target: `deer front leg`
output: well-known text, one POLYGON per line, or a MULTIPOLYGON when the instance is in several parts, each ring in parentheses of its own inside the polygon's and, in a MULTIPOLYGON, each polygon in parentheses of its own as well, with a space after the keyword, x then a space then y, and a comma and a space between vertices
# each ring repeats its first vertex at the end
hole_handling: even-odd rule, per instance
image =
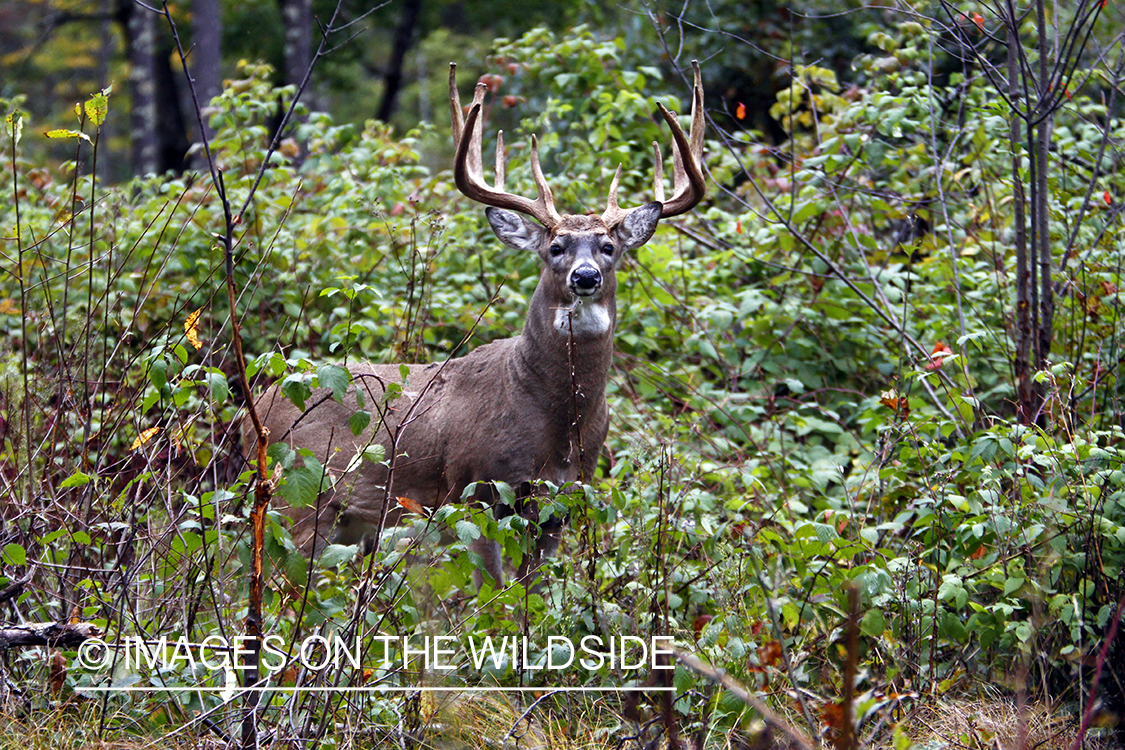
POLYGON ((540 592, 544 586, 540 581, 539 569, 544 561, 555 554, 560 543, 563 521, 556 516, 552 516, 540 526, 540 533, 536 541, 535 548, 526 555, 518 571, 518 581, 533 592, 540 592))
POLYGON ((504 581, 501 548, 498 542, 482 535, 471 542, 469 548, 480 557, 481 562, 473 574, 473 581, 479 592, 483 581, 483 574, 487 572, 496 587, 503 586, 504 581))

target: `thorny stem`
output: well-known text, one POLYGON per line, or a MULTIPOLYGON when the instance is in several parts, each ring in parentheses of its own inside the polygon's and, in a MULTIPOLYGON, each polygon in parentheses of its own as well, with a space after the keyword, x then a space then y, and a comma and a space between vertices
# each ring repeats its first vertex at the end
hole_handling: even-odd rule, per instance
POLYGON ((34 491, 32 472, 32 450, 30 397, 28 368, 29 346, 27 331, 27 308, 26 285, 24 274, 24 245, 22 241, 22 232, 16 156, 17 152, 16 135, 17 126, 14 119, 10 126, 10 132, 12 155, 12 188, 16 226, 15 236, 17 244, 17 262, 16 275, 20 290, 21 322, 21 370, 23 385, 23 410, 24 432, 23 439, 27 461, 24 473, 26 478, 26 500, 30 501, 34 491))

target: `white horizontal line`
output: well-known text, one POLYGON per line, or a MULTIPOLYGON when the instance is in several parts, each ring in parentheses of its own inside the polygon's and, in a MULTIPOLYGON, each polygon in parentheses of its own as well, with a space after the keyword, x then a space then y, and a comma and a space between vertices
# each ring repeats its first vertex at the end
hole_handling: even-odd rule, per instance
POLYGON ((612 692, 674 692, 677 688, 660 686, 646 687, 491 687, 469 686, 464 687, 434 686, 341 687, 285 686, 240 687, 234 688, 179 686, 160 687, 156 686, 127 686, 123 687, 101 686, 75 686, 76 692, 193 692, 221 694, 228 692, 239 694, 254 692, 294 692, 365 693, 409 692, 612 692))

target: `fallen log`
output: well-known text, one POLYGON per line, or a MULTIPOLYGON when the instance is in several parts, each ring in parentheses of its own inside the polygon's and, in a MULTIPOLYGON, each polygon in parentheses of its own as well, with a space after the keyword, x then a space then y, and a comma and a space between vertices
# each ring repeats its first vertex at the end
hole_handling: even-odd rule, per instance
POLYGON ((36 623, 20 625, 10 625, 0 624, 0 651, 16 648, 22 648, 38 646, 50 646, 58 648, 71 648, 79 646, 87 640, 101 635, 100 629, 92 623, 36 623))

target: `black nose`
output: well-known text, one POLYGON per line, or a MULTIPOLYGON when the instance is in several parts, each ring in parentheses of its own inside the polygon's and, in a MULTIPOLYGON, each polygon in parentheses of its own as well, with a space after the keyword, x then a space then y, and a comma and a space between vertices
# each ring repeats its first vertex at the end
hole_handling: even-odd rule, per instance
POLYGON ((573 272, 571 282, 576 290, 589 292, 599 287, 602 281, 601 274, 598 269, 592 266, 581 266, 573 272))

